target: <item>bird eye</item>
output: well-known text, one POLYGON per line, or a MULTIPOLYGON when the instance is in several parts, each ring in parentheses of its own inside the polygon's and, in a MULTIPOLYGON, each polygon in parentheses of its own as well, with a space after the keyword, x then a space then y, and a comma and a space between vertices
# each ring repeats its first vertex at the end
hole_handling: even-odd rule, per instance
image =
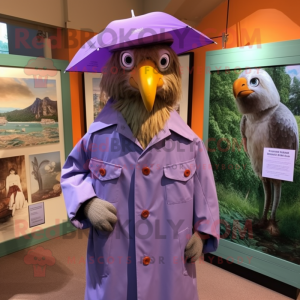
POLYGON ((166 54, 164 54, 160 57, 159 66, 160 70, 162 71, 166 70, 169 66, 170 60, 169 55, 165 53, 166 54))
POLYGON ((121 66, 126 70, 130 70, 132 69, 134 65, 134 61, 133 54, 129 52, 126 51, 126 52, 121 53, 121 66))
POLYGON ((254 87, 258 86, 260 81, 259 80, 258 78, 252 78, 250 81, 250 86, 254 87))

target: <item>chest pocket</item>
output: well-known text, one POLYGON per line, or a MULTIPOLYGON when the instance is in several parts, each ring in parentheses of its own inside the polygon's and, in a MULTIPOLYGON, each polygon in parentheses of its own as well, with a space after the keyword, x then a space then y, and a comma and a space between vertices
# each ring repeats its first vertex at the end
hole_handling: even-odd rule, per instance
POLYGON ((193 199, 194 187, 194 182, 193 177, 195 173, 196 169, 195 159, 192 160, 165 166, 163 170, 164 174, 163 182, 165 186, 166 192, 166 198, 167 204, 175 204, 187 202, 193 199))
POLYGON ((122 168, 121 166, 110 163, 92 158, 89 163, 89 167, 93 181, 94 187, 95 192, 98 198, 114 203, 118 202, 120 197, 120 177, 122 173, 122 168))

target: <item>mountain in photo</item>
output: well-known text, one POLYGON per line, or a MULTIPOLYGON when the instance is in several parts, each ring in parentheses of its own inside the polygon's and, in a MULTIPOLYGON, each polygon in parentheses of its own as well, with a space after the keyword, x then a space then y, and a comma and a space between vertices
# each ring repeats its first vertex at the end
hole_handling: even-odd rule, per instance
POLYGON ((35 101, 30 106, 24 109, 16 110, 4 113, 0 113, 0 116, 4 116, 6 117, 8 122, 24 122, 41 121, 41 119, 52 119, 57 122, 58 121, 57 106, 57 101, 53 101, 48 97, 42 98, 44 99, 36 98, 35 101))

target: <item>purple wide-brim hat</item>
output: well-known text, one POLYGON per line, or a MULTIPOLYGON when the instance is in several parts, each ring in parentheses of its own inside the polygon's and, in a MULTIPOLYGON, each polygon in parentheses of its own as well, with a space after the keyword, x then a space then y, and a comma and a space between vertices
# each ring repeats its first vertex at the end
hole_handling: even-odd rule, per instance
POLYGON ((170 15, 162 12, 154 12, 143 15, 111 22, 103 31, 92 38, 83 45, 76 54, 65 71, 84 72, 92 72, 101 73, 104 66, 112 55, 114 51, 125 49, 130 49, 155 44, 168 44, 178 54, 180 54, 215 42, 200 32, 190 26, 170 15))

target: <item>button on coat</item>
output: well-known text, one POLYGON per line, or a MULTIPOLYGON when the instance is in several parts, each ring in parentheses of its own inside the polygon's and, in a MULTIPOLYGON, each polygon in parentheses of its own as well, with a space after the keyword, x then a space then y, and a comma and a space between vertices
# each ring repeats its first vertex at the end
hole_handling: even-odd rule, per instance
POLYGON ((188 169, 184 171, 184 175, 185 177, 189 177, 190 175, 190 170, 188 169))
POLYGON ((148 210, 143 210, 141 214, 142 218, 146 219, 147 217, 148 219, 149 214, 150 214, 148 210))
POLYGON ((143 264, 146 266, 150 264, 151 258, 147 256, 143 258, 143 264))
POLYGON ((104 168, 100 168, 100 174, 103 178, 106 174, 106 170, 104 168))
POLYGON ((148 176, 150 173, 150 171, 149 167, 143 167, 142 172, 145 176, 148 176))

